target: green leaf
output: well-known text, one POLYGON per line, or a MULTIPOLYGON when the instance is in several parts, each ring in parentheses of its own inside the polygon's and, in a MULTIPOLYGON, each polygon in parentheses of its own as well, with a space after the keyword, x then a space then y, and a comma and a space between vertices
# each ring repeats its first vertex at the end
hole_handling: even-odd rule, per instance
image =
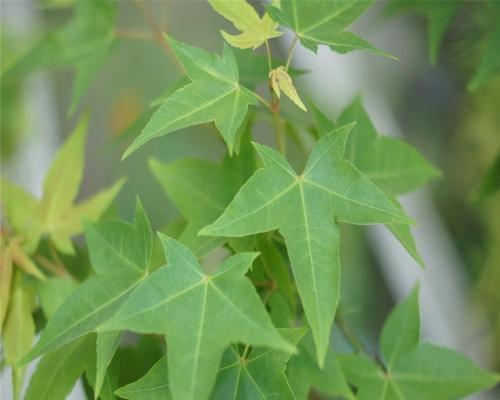
POLYGON ((132 400, 171 400, 172 398, 169 389, 170 385, 168 382, 168 368, 167 357, 163 356, 143 377, 136 381, 119 388, 115 393, 121 398, 132 400))
MULTIPOLYGON (((240 355, 236 346, 231 346, 224 354, 214 390, 211 399, 230 399, 245 400, 277 398, 296 400, 285 374, 286 365, 291 355, 275 350, 264 348, 254 348, 245 356, 240 355)), ((294 329, 281 329, 280 332, 287 340, 296 345, 304 335, 306 330, 302 328, 294 329)))
POLYGON ((304 46, 315 53, 319 44, 328 45, 334 52, 343 53, 355 50, 365 50, 375 54, 393 58, 394 57, 376 48, 360 37, 346 30, 359 17, 371 6, 372 2, 365 0, 339 0, 335 1, 297 0, 282 0, 279 8, 272 6, 267 8, 268 12, 275 21, 293 30, 304 46))
POLYGON ((88 87, 94 79, 97 73, 108 57, 112 49, 116 39, 114 27, 116 19, 116 2, 111 0, 77 1, 74 16, 60 29, 50 33, 41 40, 4 73, 3 79, 23 76, 42 69, 72 66, 76 72, 69 112, 73 113, 88 87))
POLYGON ((409 351, 417 345, 419 341, 420 333, 419 307, 418 298, 419 287, 416 286, 405 301, 397 305, 386 320, 382 330, 380 341, 380 345, 383 357, 389 369, 397 358, 402 354, 409 351))
POLYGON ((391 0, 386 6, 389 13, 400 12, 413 11, 423 16, 427 21, 428 53, 429 59, 432 65, 436 64, 439 52, 444 36, 457 12, 464 2, 460 0, 443 1, 437 0, 433 0, 424 2, 417 0, 391 0))
POLYGON ((149 166, 158 181, 170 199, 188 222, 187 226, 179 239, 185 244, 201 259, 215 248, 225 243, 227 238, 198 237, 198 230, 215 219, 226 207, 242 185, 255 170, 255 157, 254 152, 250 145, 243 145, 238 156, 226 157, 220 165, 209 161, 196 159, 182 159, 169 164, 165 164, 156 160, 150 160, 149 166))
POLYGON ((432 65, 436 64, 438 52, 442 42, 445 33, 461 4, 461 1, 457 0, 453 1, 440 1, 428 2, 425 5, 420 2, 420 6, 424 9, 428 19, 429 58, 432 65))
MULTIPOLYGON (((378 135, 362 105, 361 99, 357 98, 354 102, 345 109, 339 118, 339 123, 357 122, 349 138, 344 156, 376 184, 383 189, 397 207, 401 208, 395 197, 396 196, 418 188, 431 178, 439 176, 440 172, 423 158, 416 150, 409 145, 399 140, 378 135)), ((423 267, 424 263, 417 250, 409 226, 404 224, 393 224, 385 225, 415 260, 423 267)))
POLYGON ((222 354, 230 343, 242 342, 257 346, 266 346, 293 353, 294 347, 284 340, 275 330, 254 288, 244 275, 256 257, 256 253, 240 253, 229 258, 211 275, 205 273, 193 253, 179 242, 162 235, 160 235, 169 264, 158 269, 142 284, 138 287, 116 315, 102 326, 102 330, 125 329, 143 333, 166 334, 168 348, 169 380, 174 398, 183 400, 198 399, 202 400, 207 398, 215 382, 216 375, 222 354))
POLYGON ((251 48, 256 49, 269 39, 279 37, 282 33, 277 30, 278 25, 266 13, 261 19, 253 7, 244 0, 209 0, 210 5, 220 14, 233 23, 236 28, 242 32, 240 35, 231 35, 222 31, 223 38, 234 47, 243 48, 251 48))
POLYGON ((105 382, 106 372, 112 361, 118 347, 125 333, 121 331, 112 331, 110 332, 101 332, 97 334, 96 347, 96 375, 94 389, 94 398, 97 399, 103 387, 103 383, 105 382))
POLYGON ((397 399, 418 400, 423 398, 431 400, 447 400, 463 398, 474 393, 491 387, 500 381, 500 376, 485 371, 478 367, 470 360, 458 352, 419 341, 418 287, 416 287, 405 301, 400 304, 391 312, 384 325, 380 345, 385 362, 384 369, 365 356, 357 355, 343 355, 339 357, 343 369, 350 383, 358 388, 357 398, 361 400, 368 399, 386 400, 397 399))
POLYGON ((97 224, 87 224, 85 230, 92 265, 96 275, 83 283, 57 310, 53 316, 48 322, 38 342, 25 359, 24 363, 41 355, 54 350, 88 333, 95 331, 98 326, 111 317, 128 297, 131 292, 148 274, 148 268, 152 245, 152 235, 150 226, 142 205, 138 201, 134 223, 130 224, 119 221, 107 221, 97 224))
POLYGON ((384 136, 379 136, 362 105, 361 99, 357 97, 343 112, 339 118, 339 123, 344 124, 355 121, 356 123, 349 138, 346 148, 345 158, 350 161, 388 194, 397 195, 403 194, 420 186, 433 177, 439 176, 440 172, 426 160, 411 146, 400 140, 384 136))
MULTIPOLYGON (((210 398, 214 400, 223 399, 232 399, 245 400, 277 398, 281 399, 295 399, 284 372, 288 360, 290 355, 279 351, 265 348, 254 348, 243 358, 239 352, 237 346, 231 346, 223 353, 222 362, 217 377, 216 384, 210 398)), ((139 380, 121 388, 116 392, 118 396, 131 400, 166 400, 171 399, 169 388, 167 356, 161 359, 139 380)), ((306 331, 299 328, 297 329, 281 329, 280 333, 293 344, 297 344, 306 331)))
POLYGON ((94 335, 88 335, 74 341, 43 357, 37 367, 28 387, 25 400, 62 400, 66 399, 78 379, 95 359, 95 339, 94 335))
POLYGON ((249 105, 257 105, 257 99, 251 91, 239 85, 239 76, 236 61, 230 48, 225 44, 222 58, 199 49, 168 38, 169 43, 186 72, 191 82, 175 92, 165 100, 139 135, 123 154, 123 159, 152 139, 183 128, 213 121, 227 144, 230 154, 235 150, 236 133, 243 121, 249 105))
POLYGON ((500 72, 500 26, 497 25, 484 39, 484 48, 479 65, 475 74, 472 78, 467 86, 468 90, 473 91, 477 89, 495 76, 500 72))
POLYGON ((341 367, 332 349, 329 349, 325 360, 324 367, 321 369, 316 362, 312 335, 307 334, 298 347, 299 353, 291 358, 287 371, 288 380, 295 394, 297 400, 307 400, 311 387, 325 394, 332 396, 341 396, 346 399, 355 399, 354 395, 348 385, 341 367))
POLYGON ((486 199, 495 194, 500 188, 500 154, 499 152, 494 162, 491 166, 486 172, 484 176, 478 186, 472 193, 470 197, 470 201, 481 201, 486 199))
POLYGON ((339 298, 339 247, 340 233, 337 221, 359 224, 387 223, 392 222, 409 223, 410 219, 388 199, 386 195, 363 175, 350 163, 342 158, 347 137, 352 125, 340 128, 321 138, 313 149, 303 173, 298 176, 282 155, 265 146, 254 144, 265 166, 257 171, 244 185, 220 217, 213 223, 199 231, 202 235, 239 237, 279 229, 285 239, 300 298, 315 341, 318 361, 322 366, 328 347, 330 332, 339 298))

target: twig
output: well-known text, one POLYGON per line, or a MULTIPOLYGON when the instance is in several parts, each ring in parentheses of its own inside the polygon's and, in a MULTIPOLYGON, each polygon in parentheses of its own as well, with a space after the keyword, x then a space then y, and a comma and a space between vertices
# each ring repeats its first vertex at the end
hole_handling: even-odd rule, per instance
POLYGON ((148 8, 144 5, 143 0, 133 0, 133 3, 141 13, 146 21, 150 27, 155 36, 157 41, 162 47, 167 56, 171 59, 177 69, 183 74, 185 74, 184 69, 177 59, 173 50, 169 44, 163 36, 162 30, 150 12, 148 8))
POLYGON ((339 328, 343 335, 349 342, 356 351, 365 355, 369 355, 369 353, 361 342, 350 328, 344 318, 337 312, 335 319, 339 328))
POLYGON ((118 38, 134 40, 155 41, 156 43, 156 38, 149 33, 148 32, 132 30, 119 30, 115 33, 118 38))
POLYGON ((60 267, 43 256, 41 255, 36 255, 35 257, 36 261, 40 263, 43 267, 54 274, 59 276, 63 276, 67 274, 67 271, 63 268, 60 267))
POLYGON ((285 70, 288 71, 291 61, 291 60, 297 44, 298 42, 298 36, 295 36, 289 49, 286 63, 285 70))
POLYGON ((270 46, 267 40, 265 41, 267 57, 269 72, 272 70, 272 59, 270 46))

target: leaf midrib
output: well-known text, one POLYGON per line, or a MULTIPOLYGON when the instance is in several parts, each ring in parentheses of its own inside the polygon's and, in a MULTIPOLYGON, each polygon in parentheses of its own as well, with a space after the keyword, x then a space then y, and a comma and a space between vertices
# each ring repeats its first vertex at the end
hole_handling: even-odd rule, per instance
MULTIPOLYGON (((137 140, 137 144, 144 143, 153 137, 164 131, 168 130, 170 126, 184 119, 188 118, 192 115, 220 101, 224 98, 230 95, 235 91, 240 90, 239 84, 238 87, 234 87, 229 91, 219 96, 204 103, 200 106, 193 109, 187 113, 183 114, 177 118, 171 121, 167 125, 163 125, 162 127, 155 130, 147 133, 147 136, 143 137, 141 134, 137 139, 142 139, 141 141, 137 140)), ((193 87, 197 83, 191 83, 183 88, 193 87)), ((172 98, 167 98, 163 104, 166 104, 172 98)))

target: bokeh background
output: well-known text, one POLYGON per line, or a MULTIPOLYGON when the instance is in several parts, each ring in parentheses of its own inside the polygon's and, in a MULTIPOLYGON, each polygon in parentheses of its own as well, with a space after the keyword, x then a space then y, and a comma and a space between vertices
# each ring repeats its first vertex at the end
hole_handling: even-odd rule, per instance
MULTIPOLYGON (((343 227, 343 312, 368 348, 376 346, 382 323, 393 304, 405 296, 418 279, 422 285, 421 311, 424 338, 464 351, 485 368, 500 370, 500 198, 498 193, 477 200, 474 196, 486 172, 494 163, 500 153, 500 78, 494 78, 473 92, 466 89, 483 49, 482 36, 491 23, 491 15, 481 15, 478 2, 468 2, 456 13, 444 35, 435 64, 429 62, 428 19, 424 8, 399 6, 393 2, 379 1, 352 29, 379 47, 399 57, 399 62, 357 52, 340 56, 323 47, 316 55, 299 46, 292 63, 293 68, 304 70, 295 80, 302 97, 313 101, 333 120, 357 95, 361 97, 378 131, 407 140, 443 172, 424 188, 401 199, 406 210, 417 222, 414 232, 417 245, 427 266, 423 271, 384 230, 379 228, 343 227)), ((121 41, 93 83, 73 118, 68 115, 73 72, 65 70, 42 71, 22 79, 1 83, 1 172, 37 196, 41 194, 43 177, 57 149, 71 131, 82 112, 89 112, 90 118, 84 182, 79 197, 84 198, 123 176, 129 178, 110 213, 126 218, 131 216, 136 195, 140 195, 156 229, 161 229, 179 216, 177 211, 156 182, 147 166, 148 159, 153 157, 167 162, 190 156, 219 160, 226 148, 210 129, 199 127, 181 130, 150 142, 123 163, 120 156, 154 110, 150 105, 180 78, 178 71, 153 38, 143 17, 131 1, 120 1, 119 30, 129 39, 121 41)), ((71 17, 71 0, 1 0, 1 68, 5 68, 24 52, 46 32, 60 26, 71 17)), ((230 24, 217 14, 203 1, 156 1, 143 1, 162 29, 179 40, 220 54, 222 47, 221 29, 231 30, 230 24)), ((274 137, 269 123, 263 119, 255 125, 253 134, 260 141, 274 146, 274 137)), ((286 34, 272 45, 274 53, 284 55, 292 36, 286 34)), ((2 398, 9 398, 9 375, 2 371, 2 398)), ((311 122, 306 114, 297 117, 297 129, 306 129, 311 122)), ((484 399, 499 398, 499 393, 492 392, 476 397, 484 399)), ((79 399, 81 388, 77 387, 71 397, 79 399)), ((291 142, 290 158, 297 157, 291 142)))

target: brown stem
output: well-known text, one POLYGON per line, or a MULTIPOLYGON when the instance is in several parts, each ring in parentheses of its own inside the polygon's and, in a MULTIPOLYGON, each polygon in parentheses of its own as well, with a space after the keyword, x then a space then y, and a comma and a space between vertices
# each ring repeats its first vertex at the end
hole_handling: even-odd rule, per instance
POLYGON ((133 3, 141 13, 151 29, 155 36, 156 40, 162 47, 167 56, 169 57, 181 74, 185 74, 184 69, 177 59, 173 50, 169 44, 165 39, 161 28, 156 21, 142 0, 133 0, 133 3))
POLYGON ((60 267, 43 256, 42 255, 38 255, 36 256, 35 257, 36 261, 40 263, 43 267, 55 275, 61 276, 65 276, 67 273, 65 269, 60 267))
POLYGON ((119 38, 129 40, 135 40, 152 41, 156 42, 156 38, 153 36, 148 32, 141 31, 135 30, 118 30, 115 35, 119 38))

